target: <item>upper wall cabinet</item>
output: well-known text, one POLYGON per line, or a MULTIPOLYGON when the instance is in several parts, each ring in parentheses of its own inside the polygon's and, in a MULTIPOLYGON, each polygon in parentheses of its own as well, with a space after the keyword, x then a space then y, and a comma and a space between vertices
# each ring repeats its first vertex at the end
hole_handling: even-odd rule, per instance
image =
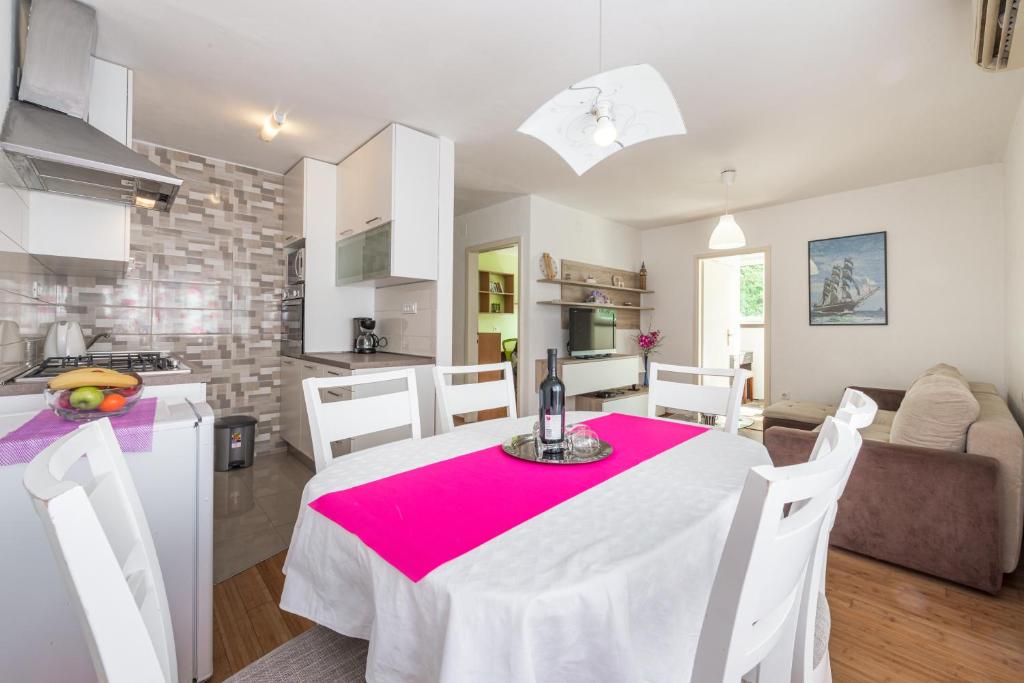
MULTIPOLYGON (((59 274, 122 274, 129 258, 131 209, 121 204, 36 191, 29 194, 27 250, 59 274)), ((132 143, 132 73, 124 67, 94 58, 94 68, 89 107, 89 124, 129 147, 132 143)))
POLYGON ((371 281, 380 286, 418 280, 437 280, 440 141, 434 137, 393 123, 338 165, 338 244, 336 262, 336 280, 338 285, 371 281))

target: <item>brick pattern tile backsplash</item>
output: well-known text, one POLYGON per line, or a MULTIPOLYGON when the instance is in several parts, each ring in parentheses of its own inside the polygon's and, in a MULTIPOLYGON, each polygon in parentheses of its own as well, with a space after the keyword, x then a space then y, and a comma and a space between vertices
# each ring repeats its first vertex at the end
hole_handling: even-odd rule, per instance
POLYGON ((24 336, 43 336, 51 322, 60 319, 78 320, 87 336, 106 331, 113 335, 112 350, 159 349, 180 354, 189 364, 212 372, 208 398, 217 415, 250 413, 258 418, 257 452, 262 455, 285 447, 279 436, 280 328, 279 302, 284 282, 283 179, 281 175, 138 142, 135 149, 185 180, 170 214, 135 209, 132 219, 131 244, 132 268, 121 278, 55 276, 45 273, 0 273, 0 319, 17 320, 24 336))

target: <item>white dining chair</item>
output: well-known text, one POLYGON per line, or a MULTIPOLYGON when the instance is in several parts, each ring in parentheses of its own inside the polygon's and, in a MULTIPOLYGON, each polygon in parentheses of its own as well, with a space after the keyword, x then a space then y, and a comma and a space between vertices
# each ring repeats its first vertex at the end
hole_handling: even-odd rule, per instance
MULTIPOLYGON (((833 507, 822 528, 807 574, 797 626, 793 659, 792 679, 794 683, 824 683, 832 680, 828 648, 831 626, 831 616, 825 592, 826 574, 830 533, 834 525, 838 509, 838 503, 833 507)), ((847 388, 834 419, 848 424, 855 430, 863 429, 872 423, 877 413, 877 403, 861 391, 847 388)), ((854 455, 849 461, 837 493, 837 500, 841 498, 853 469, 863 441, 859 432, 854 431, 854 455)), ((825 456, 825 452, 817 442, 808 461, 813 461, 825 456)))
MULTIPOLYGON (((84 425, 53 443, 27 465, 23 481, 42 521, 86 639, 98 679, 114 683, 178 683, 175 646, 164 582, 150 530, 132 479, 108 418, 84 425), (69 470, 84 457, 88 471, 67 479, 69 470)), ((356 682, 364 680, 368 644, 318 626, 287 642, 230 678, 235 683, 287 680, 356 682)))
POLYGON ((657 417, 659 407, 725 416, 723 431, 737 435, 743 386, 750 374, 746 369, 713 369, 674 365, 651 362, 649 368, 648 417, 657 417), (730 386, 726 387, 673 381, 660 378, 661 373, 685 374, 701 377, 720 377, 730 379, 730 386))
POLYGON ((454 416, 489 409, 506 408, 508 418, 517 418, 515 390, 512 364, 506 361, 500 363, 451 367, 435 366, 433 370, 436 396, 441 417, 441 429, 444 434, 454 430, 454 416), (502 379, 474 383, 454 384, 449 382, 457 375, 486 373, 502 372, 502 379))
POLYGON ((758 683, 789 681, 796 626, 808 568, 822 529, 834 507, 848 463, 855 455, 855 431, 847 424, 829 418, 823 426, 818 439, 819 459, 802 464, 778 468, 767 466, 753 467, 748 473, 717 570, 699 638, 691 683, 734 683, 756 668, 758 683), (802 501, 801 505, 784 515, 785 506, 802 501))
POLYGON ((362 375, 316 378, 309 378, 303 381, 303 389, 310 429, 316 471, 320 472, 334 461, 331 442, 372 434, 386 430, 409 425, 412 439, 419 439, 421 435, 418 398, 415 372, 412 368, 362 375), (348 389, 355 393, 367 393, 360 397, 334 396, 340 400, 324 401, 321 393, 338 389, 348 389), (405 388, 391 393, 380 393, 394 388, 396 381, 405 381, 405 388))

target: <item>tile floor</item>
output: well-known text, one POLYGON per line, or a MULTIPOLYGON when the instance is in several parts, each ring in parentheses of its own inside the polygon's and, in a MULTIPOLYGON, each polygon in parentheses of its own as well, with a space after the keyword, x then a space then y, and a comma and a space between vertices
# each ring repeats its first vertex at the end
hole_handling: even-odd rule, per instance
POLYGON ((214 474, 214 582, 218 583, 272 556, 288 547, 299 506, 303 486, 313 475, 313 471, 291 454, 281 453, 256 458, 252 467, 214 474))

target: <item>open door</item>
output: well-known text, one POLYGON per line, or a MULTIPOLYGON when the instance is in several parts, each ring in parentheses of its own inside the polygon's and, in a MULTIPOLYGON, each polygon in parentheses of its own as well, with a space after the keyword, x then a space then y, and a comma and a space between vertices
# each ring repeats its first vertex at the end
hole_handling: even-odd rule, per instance
MULTIPOLYGON (((740 278, 738 266, 727 259, 710 258, 701 260, 700 313, 701 311, 699 366, 706 368, 731 368, 734 357, 739 353, 740 329, 740 278)), ((719 386, 729 386, 729 378, 704 377, 704 383, 719 386)))

